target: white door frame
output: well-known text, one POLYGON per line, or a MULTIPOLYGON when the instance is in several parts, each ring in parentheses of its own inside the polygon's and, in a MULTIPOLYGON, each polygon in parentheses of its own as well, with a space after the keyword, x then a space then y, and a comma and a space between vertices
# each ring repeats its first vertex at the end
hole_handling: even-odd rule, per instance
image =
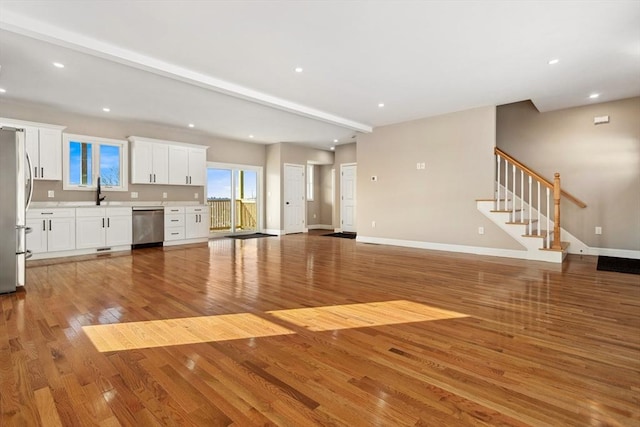
MULTIPOLYGON (((258 194, 256 196, 257 214, 258 218, 257 219, 256 232, 263 232, 263 196, 264 192, 263 183, 263 167, 261 166, 214 162, 207 162, 206 167, 208 168, 224 169, 231 170, 231 207, 232 229, 223 233, 230 234, 243 234, 235 232, 235 193, 234 191, 236 183, 235 181, 234 170, 254 170, 257 174, 257 190, 258 194)), ((205 179, 204 194, 205 204, 208 204, 207 200, 208 188, 208 180, 205 174, 205 179)), ((210 232, 210 236, 216 236, 220 234, 220 232, 210 232)))
MULTIPOLYGON (((357 163, 345 163, 340 165, 340 224, 339 222, 341 232, 345 231, 352 232, 357 232, 357 222, 355 222, 356 213, 354 211, 354 220, 355 226, 353 230, 345 230, 344 223, 344 216, 345 208, 344 210, 343 179, 343 173, 345 167, 355 167, 354 186, 357 181, 357 163)), ((357 186, 355 189, 355 198, 354 203, 357 211, 357 186)))

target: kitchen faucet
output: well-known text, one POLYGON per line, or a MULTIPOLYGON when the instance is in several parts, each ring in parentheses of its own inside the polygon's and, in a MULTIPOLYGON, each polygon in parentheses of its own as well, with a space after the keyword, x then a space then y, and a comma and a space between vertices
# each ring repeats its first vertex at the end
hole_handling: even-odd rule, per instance
POLYGON ((102 201, 107 197, 105 196, 101 196, 101 192, 100 177, 98 177, 97 180, 97 185, 96 204, 98 206, 100 206, 101 202, 102 201))

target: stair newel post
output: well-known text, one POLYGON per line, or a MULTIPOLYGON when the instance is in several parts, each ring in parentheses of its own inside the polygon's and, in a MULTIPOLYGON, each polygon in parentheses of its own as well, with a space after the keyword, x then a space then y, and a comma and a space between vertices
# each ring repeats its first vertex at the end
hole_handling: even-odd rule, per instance
POLYGON ((554 185, 553 189, 554 199, 554 232, 553 249, 561 249, 562 247, 561 243, 560 220, 560 201, 561 195, 560 174, 555 172, 554 177, 554 185))

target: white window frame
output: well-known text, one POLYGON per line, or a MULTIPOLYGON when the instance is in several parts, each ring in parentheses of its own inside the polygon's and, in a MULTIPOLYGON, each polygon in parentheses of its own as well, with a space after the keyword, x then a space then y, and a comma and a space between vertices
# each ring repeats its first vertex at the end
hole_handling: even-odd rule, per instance
POLYGON ((63 135, 63 190, 80 191, 95 191, 97 186, 97 177, 99 176, 100 154, 100 145, 120 146, 120 186, 101 185, 101 191, 128 191, 128 141, 84 135, 69 134, 65 133, 63 135), (92 185, 74 185, 69 182, 70 160, 70 142, 83 142, 92 144, 92 185))
POLYGON ((314 201, 314 182, 315 178, 314 171, 314 164, 307 164, 306 179, 307 187, 307 201, 314 201))

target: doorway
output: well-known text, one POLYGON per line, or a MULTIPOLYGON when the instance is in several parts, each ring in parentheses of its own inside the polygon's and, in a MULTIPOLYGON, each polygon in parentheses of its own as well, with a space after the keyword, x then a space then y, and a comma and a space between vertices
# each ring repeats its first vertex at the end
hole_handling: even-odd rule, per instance
POLYGON ((262 167, 213 163, 208 163, 207 172, 207 202, 210 213, 210 233, 227 233, 236 234, 256 232, 261 229, 261 215, 260 202, 262 190, 262 167))
POLYGON ((285 234, 304 232, 306 211, 305 206, 305 166, 293 164, 284 164, 284 207, 284 230, 285 234))
POLYGON ((341 217, 341 228, 343 232, 357 232, 356 221, 356 186, 357 168, 356 164, 341 164, 341 203, 340 207, 341 217))

